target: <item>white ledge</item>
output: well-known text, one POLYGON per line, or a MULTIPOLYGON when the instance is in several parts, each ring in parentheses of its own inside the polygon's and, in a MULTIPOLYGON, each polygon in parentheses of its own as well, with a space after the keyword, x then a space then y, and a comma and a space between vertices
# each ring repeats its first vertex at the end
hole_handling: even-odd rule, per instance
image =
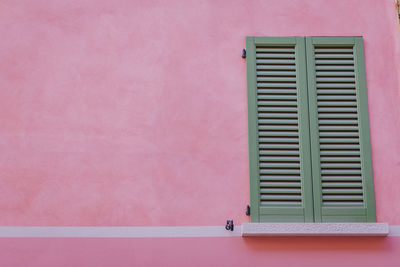
POLYGON ((389 227, 387 223, 244 223, 242 226, 242 236, 387 236, 389 233, 389 227))

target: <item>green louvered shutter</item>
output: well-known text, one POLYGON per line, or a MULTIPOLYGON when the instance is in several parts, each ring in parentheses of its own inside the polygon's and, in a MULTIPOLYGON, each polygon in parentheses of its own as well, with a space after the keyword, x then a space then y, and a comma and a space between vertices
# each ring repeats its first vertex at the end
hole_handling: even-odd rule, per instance
POLYGON ((308 114, 305 45, 305 39, 294 37, 246 37, 247 56, 248 113, 249 129, 250 192, 251 216, 251 222, 309 222, 313 220, 310 144, 308 114))
POLYGON ((306 43, 307 49, 307 64, 310 120, 312 166, 314 201, 314 214, 316 222, 375 222, 375 210, 370 149, 367 101, 365 79, 363 44, 361 37, 307 37, 306 43))

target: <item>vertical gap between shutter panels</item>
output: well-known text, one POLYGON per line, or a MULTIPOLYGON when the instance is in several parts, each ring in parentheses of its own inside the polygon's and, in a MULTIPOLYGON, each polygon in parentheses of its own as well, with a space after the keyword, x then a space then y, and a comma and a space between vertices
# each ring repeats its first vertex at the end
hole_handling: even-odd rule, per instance
POLYGON ((353 46, 339 47, 315 46, 315 55, 318 121, 320 144, 321 181, 322 193, 322 206, 363 206, 363 190, 361 166, 361 156, 359 134, 359 126, 357 108, 354 55, 353 46))
POLYGON ((274 46, 256 45, 256 54, 257 96, 259 153, 260 181, 260 205, 266 207, 278 206, 298 207, 302 206, 299 140, 298 109, 296 81, 296 69, 295 46, 274 46))
MULTIPOLYGON (((308 79, 306 79, 306 84, 307 90, 305 90, 307 93, 306 98, 309 99, 309 94, 310 87, 308 79)), ((308 67, 309 67, 308 59, 309 61, 308 56, 305 57, 306 62, 305 66, 306 70, 305 72, 307 76, 309 71, 308 67)), ((315 189, 314 186, 311 186, 312 198, 314 201, 314 194, 315 189)), ((313 216, 314 214, 314 221, 315 219, 315 205, 311 205, 312 211, 313 216)), ((308 102, 307 109, 307 113, 309 117, 310 114, 310 102, 308 102)), ((309 135, 311 138, 311 122, 308 129, 309 135)), ((310 143, 310 146, 307 148, 305 149, 309 149, 310 156, 312 153, 312 148, 310 143)), ((313 168, 312 160, 310 160, 309 165, 311 171, 313 168)), ((307 55, 307 45, 306 47, 305 45, 304 50, 305 54, 307 55)), ((312 177, 312 172, 311 175, 312 177)))

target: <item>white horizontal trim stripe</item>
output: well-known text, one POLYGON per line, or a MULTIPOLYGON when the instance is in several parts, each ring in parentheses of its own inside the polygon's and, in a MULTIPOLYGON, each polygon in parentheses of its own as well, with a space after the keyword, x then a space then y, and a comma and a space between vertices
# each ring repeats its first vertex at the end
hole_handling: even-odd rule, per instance
MULTIPOLYGON (((235 231, 229 231, 225 230, 224 226, 157 226, 113 227, 98 227, 94 226, 72 227, 44 226, 0 226, 0 238, 173 238, 196 237, 237 237, 241 236, 241 225, 235 225, 235 231)), ((389 236, 400 236, 400 225, 391 225, 389 228, 389 236)))
POLYGON ((157 238, 180 237, 220 237, 241 236, 241 227, 234 227, 234 231, 227 231, 224 226, 185 226, 139 227, 95 227, 90 226, 80 227, 61 227, 47 226, 43 227, 39 226, 30 227, 20 226, 0 226, 0 237, 31 237, 52 238, 75 237, 98 238, 157 238))
POLYGON ((400 236, 400 225, 391 225, 393 226, 389 226, 389 235, 387 236, 400 236))

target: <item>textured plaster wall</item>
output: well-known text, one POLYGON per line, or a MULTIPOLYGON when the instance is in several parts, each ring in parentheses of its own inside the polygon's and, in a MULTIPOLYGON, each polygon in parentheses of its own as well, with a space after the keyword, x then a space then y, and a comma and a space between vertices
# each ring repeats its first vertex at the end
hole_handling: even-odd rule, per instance
POLYGON ((185 1, 135 1, 129 0, 89 1, 26 1, 4 0, 0 3, 0 159, 0 225, 217 225, 232 217, 236 223, 249 221, 244 212, 248 199, 248 172, 245 62, 240 56, 245 44, 245 36, 253 35, 264 36, 364 36, 376 201, 378 221, 400 224, 400 189, 399 185, 400 163, 400 97, 399 82, 400 42, 394 1, 378 0, 331 0, 185 1))
POLYGON ((186 266, 234 267, 253 266, 298 266, 351 267, 358 266, 369 267, 375 266, 396 267, 400 265, 400 257, 398 253, 400 246, 400 238, 396 237, 380 238, 346 238, 342 237, 320 238, 289 238, 237 238, 221 238, 133 239, 0 239, 0 263, 4 266, 36 266, 40 267, 65 266, 165 266, 175 267, 186 266))

